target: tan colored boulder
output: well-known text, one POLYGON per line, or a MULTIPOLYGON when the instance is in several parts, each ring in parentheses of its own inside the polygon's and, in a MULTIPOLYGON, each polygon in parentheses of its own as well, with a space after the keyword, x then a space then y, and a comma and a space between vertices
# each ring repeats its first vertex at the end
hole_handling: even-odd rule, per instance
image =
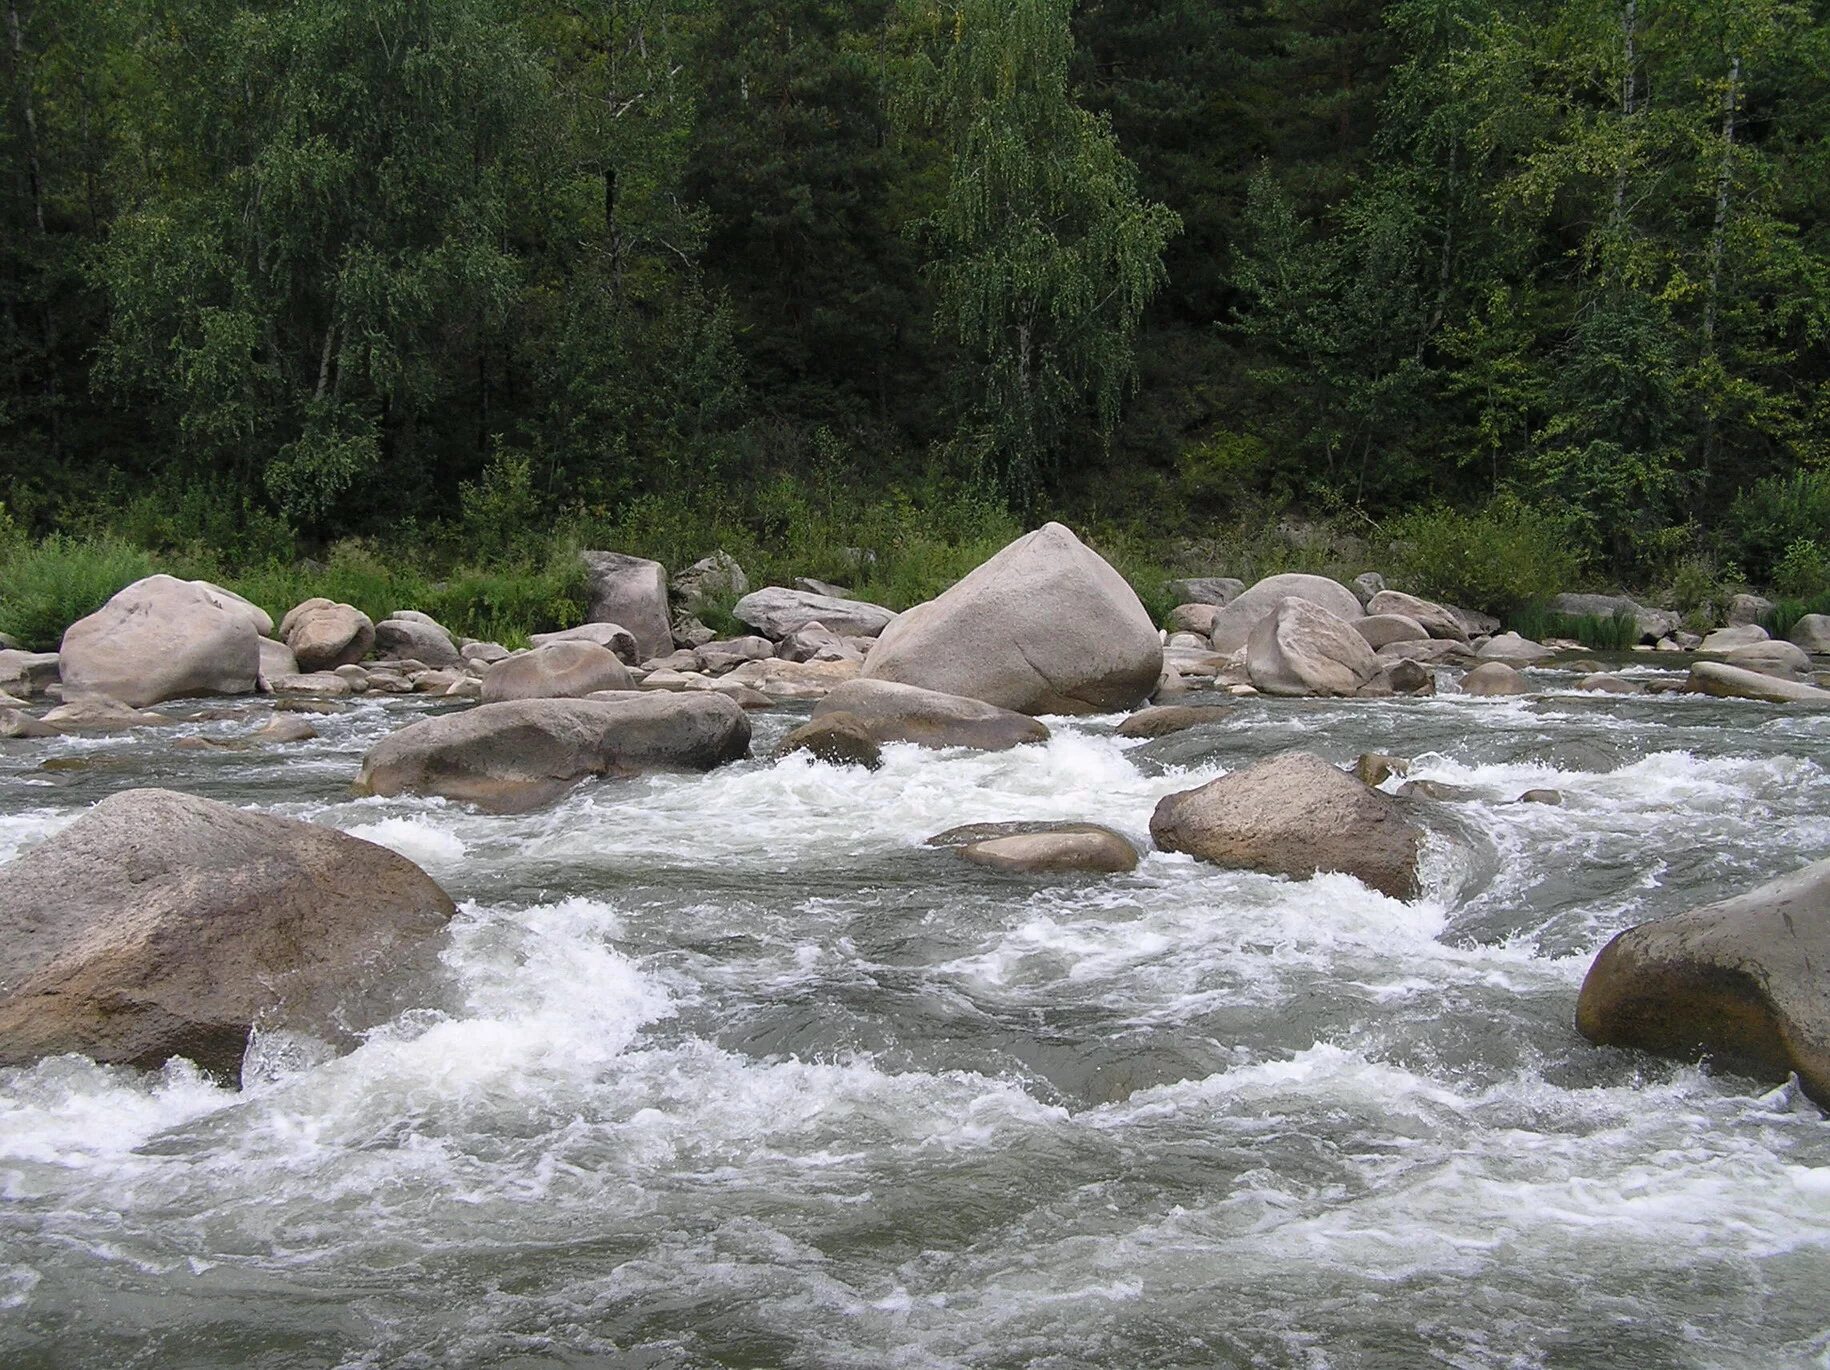
POLYGON ((123 731, 136 728, 169 726, 179 721, 163 715, 140 710, 100 695, 83 695, 48 711, 40 721, 62 733, 123 731))
POLYGON ((1214 621, 1220 606, 1209 603, 1186 603, 1177 606, 1169 615, 1166 626, 1171 633, 1189 633, 1200 636, 1203 646, 1207 645, 1214 621))
POLYGON ((333 698, 347 696, 353 692, 349 681, 331 671, 320 671, 290 676, 276 677, 268 681, 269 691, 276 696, 317 696, 333 698))
POLYGON ((400 971, 431 961, 453 903, 423 871, 393 852, 316 824, 247 812, 214 801, 160 790, 133 790, 111 796, 0 871, 0 1064, 18 1064, 69 1051, 101 1062, 151 1068, 180 1055, 219 1075, 237 1078, 251 1027, 295 1029, 348 1048, 355 1032, 391 1017, 403 1005, 388 986, 400 971))
POLYGON ((1625 695, 1644 694, 1644 686, 1632 679, 1609 673, 1591 673, 1584 676, 1576 682, 1575 688, 1581 691, 1625 695))
POLYGON ((1139 857, 1132 843, 1120 833, 1094 825, 1077 825, 1072 828, 997 837, 955 848, 961 858, 977 865, 1011 874, 1046 874, 1069 873, 1114 874, 1135 871, 1139 857))
POLYGON ((1399 614, 1379 614, 1366 616, 1352 622, 1352 626, 1375 651, 1392 643, 1426 641, 1431 636, 1417 620, 1399 614))
POLYGON ((1830 614, 1806 614, 1796 621, 1788 635, 1788 640, 1808 654, 1817 656, 1830 655, 1830 614))
POLYGON ((840 713, 851 715, 878 742, 907 742, 930 748, 961 747, 992 751, 1048 740, 1049 730, 1035 718, 973 699, 883 680, 859 679, 840 685, 813 708, 815 722, 840 713))
POLYGON ((359 662, 370 653, 375 643, 375 628, 368 616, 352 606, 319 597, 305 601, 288 612, 280 626, 281 638, 294 654, 302 671, 307 674, 332 670, 337 666, 359 662))
MULTIPOLYGON (((529 642, 534 649, 562 642, 583 641, 592 642, 609 650, 627 665, 637 665, 641 660, 640 649, 634 636, 629 630, 613 622, 585 624, 571 629, 531 635, 529 642)), ((500 660, 510 654, 497 647, 501 656, 470 654, 469 659, 500 660)))
POLYGON ((611 650, 590 641, 559 641, 506 659, 489 667, 481 679, 481 698, 487 703, 529 699, 578 698, 600 691, 634 689, 628 670, 611 650))
POLYGON ((734 639, 714 640, 695 649, 702 668, 707 674, 722 675, 749 661, 773 659, 776 655, 774 643, 764 637, 746 636, 734 639))
POLYGON ((1597 1044, 1636 1048, 1688 1061, 1707 1056, 1773 1081, 1796 1072, 1807 1096, 1824 1108, 1830 1108, 1830 860, 1813 863, 1733 898, 1633 927, 1612 939, 1592 963, 1577 1000, 1576 1027, 1597 1044))
POLYGON ((1498 662, 1515 667, 1532 665, 1556 655, 1555 650, 1525 638, 1515 632, 1508 632, 1491 638, 1476 651, 1477 658, 1484 662, 1498 662))
POLYGON ((776 701, 815 700, 823 699, 839 686, 860 676, 861 663, 855 660, 838 660, 794 662, 777 659, 750 661, 727 674, 723 679, 752 688, 776 701))
POLYGON ((1254 625, 1246 646, 1246 664, 1251 684, 1262 693, 1280 696, 1352 696, 1375 677, 1380 665, 1373 651, 1351 622, 1308 600, 1286 597, 1254 625))
POLYGON ((812 720, 790 732, 776 748, 776 757, 781 758, 803 751, 817 760, 832 765, 857 765, 869 770, 879 769, 882 763, 881 748, 865 723, 853 715, 840 710, 812 720))
POLYGON ((620 692, 614 697, 591 699, 535 699, 490 703, 421 720, 385 738, 366 754, 355 786, 359 793, 391 796, 402 794, 440 795, 499 812, 517 812, 551 802, 585 779, 662 770, 706 771, 749 754, 749 720, 734 702, 717 694, 620 692))
POLYGON ((0 738, 21 739, 39 739, 60 736, 58 729, 47 725, 38 719, 14 707, 0 707, 0 738))
POLYGON ((1431 638, 1467 641, 1467 630, 1453 612, 1445 606, 1398 591, 1382 590, 1371 597, 1365 607, 1368 617, 1398 615, 1419 623, 1431 638))
POLYGON ((940 596, 909 611, 888 628, 866 660, 861 676, 962 696, 1026 714, 1084 714, 1130 709, 1150 697, 1163 671, 1163 652, 1157 629, 1125 578, 1063 526, 1052 522, 1008 545, 940 596))
POLYGON ((621 625, 635 638, 637 662, 667 654, 672 649, 673 639, 666 570, 658 562, 614 552, 584 551, 579 554, 586 570, 588 593, 587 621, 621 625))
POLYGON ((1707 653, 1726 654, 1742 648, 1769 641, 1769 634, 1757 622, 1737 625, 1732 625, 1712 631, 1703 638, 1699 650, 1707 653))
POLYGON ((262 691, 271 693, 271 681, 276 678, 299 675, 301 671, 295 655, 284 643, 262 636, 257 644, 259 654, 258 685, 262 691))
POLYGON ((187 696, 247 694, 256 690, 260 659, 256 621, 243 600, 229 600, 200 583, 156 574, 124 588, 93 614, 71 625, 63 636, 59 659, 65 698, 97 693, 137 708, 187 696))
POLYGON ((1300 573, 1286 573, 1262 579, 1216 613, 1210 635, 1216 652, 1230 653, 1245 647, 1254 627, 1285 599, 1296 598, 1317 605, 1349 623, 1365 615, 1359 599, 1348 587, 1324 577, 1300 573))
POLYGON ((1503 662, 1488 661, 1467 672, 1458 683, 1461 693, 1474 696, 1511 696, 1531 694, 1532 686, 1521 673, 1503 662))
POLYGON ((1808 676, 1811 664, 1808 654, 1792 642, 1783 640, 1767 640, 1729 651, 1725 659, 1730 666, 1791 678, 1803 678, 1808 676))
POLYGON ((8 649, 0 651, 0 689, 20 699, 29 699, 44 694, 51 685, 58 683, 60 676, 60 660, 56 652, 36 653, 8 649))
POLYGON ((1226 722, 1234 712, 1228 704, 1210 705, 1162 705, 1145 708, 1127 717, 1116 729, 1117 736, 1135 739, 1160 737, 1194 727, 1226 722))
POLYGON ((1224 867, 1305 878, 1319 872, 1342 871, 1395 898, 1412 898, 1419 892, 1418 861, 1424 833, 1406 817, 1403 805, 1311 753, 1282 753, 1192 790, 1169 795, 1157 804, 1150 830, 1160 850, 1187 853, 1224 867))
POLYGON ((374 651, 380 657, 416 659, 430 667, 441 668, 460 666, 462 660, 453 635, 429 616, 409 610, 399 611, 374 626, 374 651))
POLYGON ((1692 667, 1685 687, 1687 691, 1723 698, 1742 699, 1780 703, 1803 703, 1830 707, 1830 691, 1813 685, 1719 662, 1696 662, 1692 667))

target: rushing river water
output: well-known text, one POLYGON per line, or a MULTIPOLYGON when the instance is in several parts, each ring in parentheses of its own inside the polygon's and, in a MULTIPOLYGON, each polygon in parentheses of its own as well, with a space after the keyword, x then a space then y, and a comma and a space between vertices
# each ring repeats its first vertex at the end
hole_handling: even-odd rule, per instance
MULTIPOLYGON (((0 1366, 22 1367, 510 1367, 1773 1366, 1830 1364, 1830 1122, 1792 1090, 1586 1045, 1571 1026, 1576 991, 1593 953, 1620 928, 1736 891, 1830 852, 1830 716, 1690 697, 1608 698, 1552 693, 1535 699, 1241 703, 1220 723, 1144 744, 1115 738, 1115 719, 1055 720, 1051 743, 992 756, 891 746, 879 773, 760 759, 712 774, 593 785, 537 814, 493 818, 440 802, 348 798, 360 751, 431 705, 377 700, 319 720, 320 740, 257 753, 174 750, 185 733, 243 734, 266 710, 151 734, 0 744, 0 859, 46 835, 112 789, 155 784, 328 824, 403 852, 441 880, 462 909, 424 1003, 339 1060, 257 1040, 240 1094, 177 1064, 150 1078, 66 1058, 0 1074, 0 1366), (921 840, 963 821, 1042 817, 1099 820, 1147 844, 1156 799, 1293 745, 1345 762, 1367 749, 1419 758, 1414 775, 1475 788, 1481 799, 1442 808, 1423 900, 1395 903, 1340 875, 1292 883, 1151 852, 1132 876, 1041 880, 991 874, 921 840), (1564 792, 1560 808, 1509 802, 1544 785, 1564 792)), ((806 709, 756 715, 759 759, 806 709)))

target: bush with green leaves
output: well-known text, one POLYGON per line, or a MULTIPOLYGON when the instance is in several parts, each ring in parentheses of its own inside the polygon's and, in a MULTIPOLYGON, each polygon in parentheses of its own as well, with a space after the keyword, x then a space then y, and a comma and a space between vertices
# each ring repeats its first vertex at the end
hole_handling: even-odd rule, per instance
POLYGON ((145 552, 110 537, 82 538, 54 534, 36 543, 15 538, 0 543, 0 629, 32 651, 55 651, 67 625, 94 612, 123 587, 154 572, 152 561, 145 552))
MULTIPOLYGON (((1819 547, 1830 546, 1830 470, 1800 470, 1788 478, 1770 476, 1756 482, 1738 494, 1728 513, 1723 541, 1726 549, 1756 583, 1778 587, 1781 568, 1800 541, 1817 543, 1819 547)), ((1795 563, 1790 574, 1795 578, 1800 567, 1795 563)))
POLYGON ((1389 579, 1409 592, 1507 618, 1533 602, 1545 600, 1575 584, 1584 562, 1564 517, 1504 496, 1476 513, 1464 514, 1442 507, 1413 512, 1387 525, 1389 579))

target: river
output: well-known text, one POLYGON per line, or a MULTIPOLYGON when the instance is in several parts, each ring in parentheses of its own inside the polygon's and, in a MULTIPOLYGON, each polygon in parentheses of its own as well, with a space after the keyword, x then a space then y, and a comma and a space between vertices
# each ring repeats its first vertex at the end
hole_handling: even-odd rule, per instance
POLYGON ((176 1063, 154 1077, 63 1058, 0 1073, 0 1365, 22 1367, 1413 1367, 1830 1365, 1830 1122, 1791 1089, 1587 1045, 1571 1026, 1577 988, 1594 952, 1620 928, 1735 892, 1830 852, 1830 715, 1686 696, 1594 697, 1555 691, 1527 699, 1241 702, 1219 723, 1142 744, 1114 736, 1115 718, 1056 720, 1049 744, 990 755, 890 747, 878 773, 765 758, 806 707, 756 715, 756 759, 709 775, 595 784, 538 813, 494 818, 438 801, 350 799, 347 788, 363 748, 434 704, 375 699, 318 719, 319 740, 260 752, 176 750, 180 736, 245 734, 266 706, 231 705, 218 720, 112 737, 0 744, 0 860, 115 789, 155 784, 336 826, 415 859, 460 902, 436 983, 351 1055, 326 1060, 308 1042, 255 1040, 240 1093, 176 1063), (1147 844, 1156 799, 1291 746, 1344 762, 1367 750, 1417 758, 1413 775, 1474 788, 1474 801, 1440 807, 1421 900, 1400 904, 1339 875, 1292 883, 1153 852, 1127 877, 1043 879, 996 875, 921 842, 959 822, 1021 818, 1093 819, 1147 844), (1562 806, 1512 803, 1534 786, 1562 791, 1562 806))

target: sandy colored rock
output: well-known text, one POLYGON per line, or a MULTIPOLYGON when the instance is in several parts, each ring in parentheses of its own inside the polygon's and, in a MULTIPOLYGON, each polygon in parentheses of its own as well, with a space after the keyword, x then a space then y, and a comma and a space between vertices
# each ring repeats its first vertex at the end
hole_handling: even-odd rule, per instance
POLYGON ((977 865, 1012 874, 1044 874, 1067 873, 1113 874, 1135 871, 1139 854, 1129 840, 1112 830, 1083 824, 1077 830, 1057 830, 997 837, 954 848, 962 859, 977 865))
POLYGON ((1259 581, 1228 604, 1215 617, 1211 637, 1215 650, 1222 653, 1237 651, 1246 645, 1253 628, 1285 599, 1296 598, 1316 605, 1350 623, 1365 615, 1359 598, 1348 588, 1328 578, 1300 573, 1287 573, 1269 577, 1259 581))
POLYGON ((841 711, 834 711, 791 731, 777 747, 776 756, 780 758, 804 751, 817 760, 832 765, 857 765, 869 770, 879 769, 882 763, 880 746, 865 723, 854 715, 841 711))
POLYGON ((813 708, 815 721, 840 713, 852 715, 878 743, 907 742, 930 748, 961 747, 992 751, 1048 740, 1050 730, 1035 718, 973 699, 883 680, 858 679, 839 686, 813 708))
POLYGON ((280 626, 281 638, 294 654, 303 673, 309 674, 360 661, 370 653, 375 643, 375 630, 371 619, 351 605, 333 602, 321 597, 305 601, 288 612, 280 626))
POLYGON ((1806 614, 1796 621, 1788 635, 1788 640, 1806 653, 1817 656, 1830 655, 1830 614, 1806 614))
POLYGON ((1515 667, 1532 665, 1548 659, 1556 654, 1553 649, 1523 637, 1515 632, 1509 632, 1492 637, 1477 650, 1476 656, 1482 662, 1498 662, 1515 667))
POLYGON ((1467 672, 1459 683, 1459 692, 1473 696, 1510 696, 1530 694, 1533 687, 1520 672, 1500 661, 1487 661, 1467 672))
POLYGON ((319 825, 247 812, 214 801, 158 790, 133 790, 107 797, 76 822, 18 857, 0 877, 0 1063, 17 1064, 71 1051, 107 1063, 153 1068, 178 1055, 221 1075, 236 1078, 251 1026, 288 1027, 348 1047, 352 1032, 389 1018, 402 1005, 381 986, 436 952, 436 936, 455 911, 451 901, 425 873, 396 853, 319 825))
POLYGON ((863 678, 910 685, 973 699, 1026 714, 1085 714, 1130 709, 1150 697, 1162 673, 1163 653, 1157 629, 1126 580, 1063 525, 1051 523, 1012 542, 940 596, 907 612, 886 630, 864 664, 863 678))
MULTIPOLYGON (((602 622, 581 625, 570 629, 532 635, 529 640, 532 648, 539 648, 563 642, 590 642, 608 649, 626 665, 637 665, 641 659, 640 648, 635 637, 629 630, 614 622, 602 622)), ((502 656, 487 658, 472 657, 489 661, 504 659, 510 654, 498 648, 502 656)))
POLYGON ((1145 708, 1127 717, 1115 730, 1118 736, 1129 738, 1157 738, 1194 727, 1226 722, 1234 711, 1228 704, 1210 705, 1162 705, 1145 708))
POLYGON ((1813 685, 1719 662, 1696 662, 1691 668, 1685 687, 1688 691, 1723 698, 1830 706, 1830 691, 1813 685))
POLYGON ((1830 1110, 1830 908, 1830 861, 1819 861, 1732 898, 1634 927, 1613 938, 1592 963, 1578 997, 1575 1026, 1591 1041, 1691 1060, 1707 1055, 1771 1081, 1796 1072, 1808 1097, 1830 1110))
POLYGON ((578 698, 600 691, 634 689, 627 667, 607 648, 590 641, 575 640, 551 643, 496 663, 488 668, 481 679, 481 697, 485 703, 535 699, 578 698))
POLYGON ((1285 598, 1255 624, 1246 644, 1246 663, 1251 684, 1264 694, 1289 697, 1312 696, 1351 696, 1374 678, 1380 666, 1374 652, 1350 621, 1313 602, 1298 598, 1285 598))
POLYGON ((453 634, 428 616, 414 611, 401 611, 375 625, 374 650, 379 656, 417 659, 431 667, 456 667, 462 662, 453 634))
POLYGON ((1191 603, 1178 604, 1169 614, 1165 626, 1169 632, 1192 634, 1199 637, 1203 646, 1207 646, 1219 605, 1208 603, 1191 603))
POLYGON ((260 663, 259 634, 245 601, 227 599, 203 584, 157 574, 128 586, 112 597, 101 609, 71 625, 64 633, 58 661, 66 699, 94 693, 137 707, 189 696, 247 694, 256 690, 260 663))
POLYGON ((874 637, 882 633, 897 617, 893 611, 867 602, 781 587, 769 587, 751 593, 738 601, 732 611, 733 617, 772 640, 782 640, 817 622, 835 634, 874 637))
POLYGON ((1390 613, 1366 616, 1352 622, 1352 626, 1375 651, 1391 643, 1423 641, 1429 640, 1430 635, 1417 620, 1402 615, 1390 613))
POLYGON ((589 622, 621 625, 633 636, 637 650, 635 660, 640 661, 666 654, 673 646, 672 627, 666 570, 658 562, 614 552, 584 550, 579 554, 586 570, 589 622))
POLYGON ((1322 871, 1350 873, 1372 888, 1397 898, 1413 898, 1419 891, 1417 866, 1423 835, 1397 801, 1312 754, 1293 751, 1266 759, 1193 790, 1171 794, 1158 803, 1151 822, 1151 834, 1161 850, 1187 853, 1221 866, 1305 878, 1322 871))
POLYGON ((1431 638, 1466 641, 1468 636, 1467 630, 1453 612, 1443 605, 1398 591, 1381 590, 1366 603, 1366 614, 1370 617, 1393 615, 1404 617, 1420 624, 1431 638))

